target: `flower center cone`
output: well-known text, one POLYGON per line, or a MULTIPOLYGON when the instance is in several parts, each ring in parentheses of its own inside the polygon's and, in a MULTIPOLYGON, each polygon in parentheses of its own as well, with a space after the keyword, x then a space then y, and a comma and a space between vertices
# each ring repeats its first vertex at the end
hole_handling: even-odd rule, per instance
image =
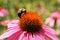
POLYGON ((40 30, 42 27, 41 28, 42 24, 42 21, 40 17, 40 15, 39 17, 36 13, 30 12, 28 12, 22 16, 19 20, 19 25, 22 30, 32 33, 40 31, 40 30))

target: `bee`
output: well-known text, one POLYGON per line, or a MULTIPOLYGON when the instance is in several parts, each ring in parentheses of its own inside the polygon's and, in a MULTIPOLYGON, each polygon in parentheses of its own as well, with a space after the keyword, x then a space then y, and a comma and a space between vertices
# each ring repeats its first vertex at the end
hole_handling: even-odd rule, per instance
POLYGON ((32 33, 39 31, 42 27, 40 26, 42 26, 42 22, 41 19, 36 13, 32 12, 27 12, 26 9, 22 8, 23 9, 18 9, 20 10, 16 13, 18 13, 19 21, 19 25, 22 30, 32 33))

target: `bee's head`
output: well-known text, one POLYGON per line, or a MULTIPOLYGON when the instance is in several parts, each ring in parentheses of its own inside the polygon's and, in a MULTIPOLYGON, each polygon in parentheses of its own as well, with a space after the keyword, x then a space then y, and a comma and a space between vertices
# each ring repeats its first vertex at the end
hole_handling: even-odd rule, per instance
POLYGON ((23 9, 19 9, 17 13, 18 13, 18 17, 21 18, 21 16, 22 16, 26 13, 26 9, 22 8, 23 9))

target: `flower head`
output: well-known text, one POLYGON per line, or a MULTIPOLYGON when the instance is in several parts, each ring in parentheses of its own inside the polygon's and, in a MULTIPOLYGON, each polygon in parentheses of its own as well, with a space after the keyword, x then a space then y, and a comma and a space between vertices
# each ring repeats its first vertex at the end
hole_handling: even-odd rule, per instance
POLYGON ((59 26, 60 26, 60 16, 59 12, 53 12, 50 17, 46 19, 45 24, 47 24, 52 27, 54 26, 54 22, 55 23, 59 26))
POLYGON ((8 14, 8 11, 7 10, 2 8, 1 6, 0 8, 0 16, 2 17, 8 14))
POLYGON ((38 15, 31 12, 27 12, 24 16, 23 15, 19 21, 21 22, 19 22, 20 24, 19 25, 23 30, 28 31, 32 32, 39 31, 42 25, 42 22, 40 17, 38 16, 36 16, 38 15), (32 19, 32 17, 33 17, 33 18, 32 19), (31 31, 31 30, 32 30, 33 31, 31 31))
POLYGON ((36 14, 32 12, 21 12, 26 14, 20 15, 22 14, 18 14, 18 16, 21 18, 18 20, 14 20, 9 23, 8 22, 8 27, 10 27, 5 33, 0 36, 0 39, 3 39, 8 38, 8 40, 50 40, 50 39, 54 40, 58 40, 55 35, 55 31, 52 29, 46 26, 44 26, 42 22, 40 17, 36 14))

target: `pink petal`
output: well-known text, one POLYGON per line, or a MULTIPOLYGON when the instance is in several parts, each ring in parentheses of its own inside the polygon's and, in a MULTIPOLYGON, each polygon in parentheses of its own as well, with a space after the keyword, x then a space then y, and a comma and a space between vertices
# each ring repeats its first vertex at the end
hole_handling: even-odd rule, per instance
POLYGON ((51 18, 47 18, 45 22, 45 24, 47 24, 52 27, 54 26, 54 22, 56 22, 51 18))
POLYGON ((47 26, 42 26, 44 30, 53 34, 56 34, 56 31, 51 28, 47 26))
POLYGON ((58 40, 58 38, 54 35, 46 31, 44 32, 46 36, 47 36, 53 40, 58 40))
POLYGON ((1 12, 0 11, 0 16, 3 17, 5 15, 1 12))
POLYGON ((37 39, 41 40, 45 40, 44 35, 39 34, 41 33, 38 33, 34 34, 37 39))
POLYGON ((45 20, 45 24, 48 24, 51 19, 52 18, 48 18, 45 20))
POLYGON ((0 36, 0 39, 4 39, 10 36, 20 30, 19 28, 11 28, 9 29, 5 32, 5 33, 0 36), (15 32, 15 30, 16 30, 16 31, 15 32))
POLYGON ((60 19, 57 19, 57 25, 60 26, 60 19))
POLYGON ((52 18, 49 22, 49 26, 52 27, 54 26, 54 22, 55 22, 52 18))
POLYGON ((18 40, 23 40, 23 37, 26 37, 23 35, 27 32, 24 32, 20 35, 18 40))
POLYGON ((32 40, 45 40, 45 39, 42 35, 36 34, 34 32, 33 36, 32 34, 29 35, 29 39, 32 40))
POLYGON ((60 35, 60 30, 56 30, 56 35, 60 35))
POLYGON ((31 33, 29 36, 29 40, 37 40, 37 36, 36 38, 33 34, 33 37, 31 33))
POLYGON ((8 11, 4 9, 3 8, 0 12, 0 16, 2 17, 8 14, 8 11))
POLYGON ((1 21, 0 24, 4 26, 9 26, 6 24, 8 24, 10 20, 4 20, 6 21, 1 21))
POLYGON ((26 33, 25 32, 23 40, 29 40, 29 35, 30 34, 26 33))
POLYGON ((18 20, 11 20, 8 24, 8 28, 17 27, 18 27, 18 20))
POLYGON ((55 17, 59 18, 60 16, 59 12, 53 12, 51 15, 52 18, 55 17))
POLYGON ((8 14, 8 11, 4 9, 2 9, 1 12, 5 14, 8 14))
POLYGON ((45 38, 42 39, 46 40, 50 40, 50 38, 44 34, 44 31, 42 31, 41 30, 40 35, 45 38))
POLYGON ((8 40, 18 40, 20 35, 21 35, 22 31, 19 31, 15 33, 8 38, 8 40))
POLYGON ((56 0, 59 2, 60 4, 60 0, 56 0))

